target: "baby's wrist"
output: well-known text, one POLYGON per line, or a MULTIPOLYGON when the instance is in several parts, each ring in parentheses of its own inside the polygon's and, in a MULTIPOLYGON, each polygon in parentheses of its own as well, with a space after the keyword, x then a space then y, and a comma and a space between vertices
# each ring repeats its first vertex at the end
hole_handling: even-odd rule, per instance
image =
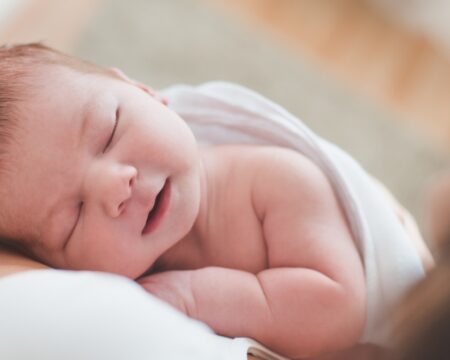
POLYGON ((192 277, 192 271, 168 271, 144 277, 138 280, 138 282, 145 290, 174 307, 180 311, 191 317, 195 317, 195 303, 192 291, 191 281, 192 277))

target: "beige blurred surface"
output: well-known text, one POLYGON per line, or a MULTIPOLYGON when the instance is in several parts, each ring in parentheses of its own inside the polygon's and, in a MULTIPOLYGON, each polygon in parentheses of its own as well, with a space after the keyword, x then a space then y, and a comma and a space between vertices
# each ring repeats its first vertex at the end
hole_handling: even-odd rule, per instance
POLYGON ((79 39, 81 34, 85 27, 92 19, 93 15, 103 0, 21 0, 3 10, 7 12, 0 32, 0 43, 19 43, 37 41, 42 41, 49 45, 57 48, 63 51, 71 51, 79 39))
MULTIPOLYGON (((434 141, 445 151, 450 151, 450 103, 448 99, 450 95, 450 53, 447 48, 441 47, 424 33, 414 32, 402 23, 394 23, 395 14, 384 14, 369 6, 365 1, 356 0, 214 0, 223 10, 231 12, 254 24, 275 37, 299 54, 310 58, 326 71, 355 90, 362 92, 398 115, 399 119, 412 125, 434 141)), ((396 5, 386 9, 397 9, 406 13, 412 5, 403 1, 403 11, 399 0, 396 5)))

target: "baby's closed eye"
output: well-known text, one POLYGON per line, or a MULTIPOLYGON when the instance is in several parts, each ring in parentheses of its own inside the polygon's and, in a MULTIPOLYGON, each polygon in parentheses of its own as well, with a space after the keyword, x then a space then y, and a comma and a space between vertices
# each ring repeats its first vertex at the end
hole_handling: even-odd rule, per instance
POLYGON ((113 141, 116 131, 119 122, 120 116, 120 108, 118 105, 117 108, 115 112, 114 123, 114 124, 110 133, 110 135, 106 144, 103 150, 103 153, 107 152, 110 146, 113 141))

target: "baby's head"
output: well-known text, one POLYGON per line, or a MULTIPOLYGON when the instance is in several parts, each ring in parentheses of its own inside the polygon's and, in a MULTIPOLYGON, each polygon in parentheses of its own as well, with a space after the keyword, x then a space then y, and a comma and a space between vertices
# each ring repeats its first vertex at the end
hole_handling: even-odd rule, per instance
POLYGON ((134 278, 145 272, 158 257, 183 237, 191 228, 197 216, 200 196, 200 163, 195 139, 186 124, 161 101, 150 89, 127 78, 118 71, 104 68, 70 57, 43 46, 34 44, 0 49, 0 190, 1 194, 0 219, 0 236, 51 266, 60 268, 100 270, 118 273, 134 278))

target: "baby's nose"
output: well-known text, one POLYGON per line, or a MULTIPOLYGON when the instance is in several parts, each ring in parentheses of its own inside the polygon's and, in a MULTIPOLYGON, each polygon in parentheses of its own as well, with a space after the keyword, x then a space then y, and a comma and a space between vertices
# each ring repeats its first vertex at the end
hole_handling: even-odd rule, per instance
POLYGON ((112 170, 109 176, 109 181, 107 181, 104 191, 103 205, 107 214, 112 217, 117 217, 122 214, 132 196, 137 176, 137 171, 135 167, 131 166, 121 166, 112 170))

